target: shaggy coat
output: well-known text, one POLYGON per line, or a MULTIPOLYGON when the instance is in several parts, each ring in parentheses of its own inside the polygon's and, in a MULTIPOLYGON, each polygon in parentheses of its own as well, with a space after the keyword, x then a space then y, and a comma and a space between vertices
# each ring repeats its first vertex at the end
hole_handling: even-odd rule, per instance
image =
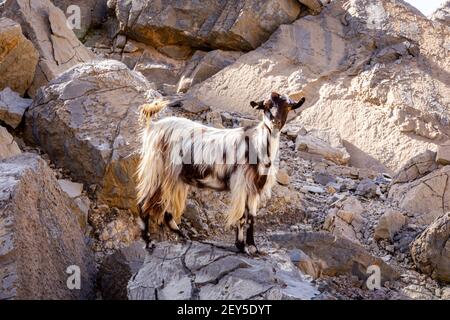
POLYGON ((152 123, 151 117, 165 106, 167 102, 159 101, 143 106, 141 111, 147 123, 142 133, 142 141, 141 158, 137 173, 138 181, 138 199, 144 224, 144 236, 147 240, 149 224, 159 225, 165 223, 174 231, 180 232, 179 225, 184 209, 189 187, 207 188, 219 191, 229 191, 231 195, 230 207, 226 217, 227 226, 237 225, 236 244, 240 250, 244 250, 244 227, 248 221, 247 245, 256 248, 253 237, 253 225, 257 212, 258 204, 261 199, 270 197, 271 189, 276 180, 277 168, 274 164, 279 146, 280 131, 286 120, 289 111, 298 108, 304 101, 304 98, 297 104, 288 99, 273 92, 269 100, 250 103, 253 107, 264 112, 263 120, 256 126, 232 129, 220 129, 206 126, 184 118, 169 117, 152 123))

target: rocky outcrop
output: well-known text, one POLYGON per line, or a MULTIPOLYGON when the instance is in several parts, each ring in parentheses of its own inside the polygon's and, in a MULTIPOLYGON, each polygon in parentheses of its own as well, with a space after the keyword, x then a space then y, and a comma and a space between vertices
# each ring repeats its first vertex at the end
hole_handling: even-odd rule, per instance
POLYGON ((1 126, 0 127, 0 160, 15 156, 21 153, 21 151, 11 135, 7 130, 7 129, 1 126))
POLYGON ((136 152, 140 143, 138 133, 140 127, 138 109, 140 105, 151 100, 160 94, 153 90, 151 85, 141 74, 131 71, 122 63, 112 60, 104 60, 79 65, 64 73, 41 90, 26 115, 26 136, 28 140, 35 143, 44 149, 57 166, 70 170, 74 179, 88 185, 95 184, 99 186, 97 193, 99 200, 119 208, 129 208, 134 206, 135 195, 134 174, 138 158, 136 152))
POLYGON ((427 225, 431 223, 437 218, 441 216, 446 212, 450 210, 450 189, 449 182, 450 166, 446 166, 434 171, 423 177, 408 183, 400 184, 396 184, 391 187, 389 193, 389 198, 398 203, 400 207, 414 214, 414 222, 422 225, 427 225))
POLYGON ((441 6, 431 15, 431 19, 438 22, 442 23, 449 27, 450 27, 450 1, 448 0, 443 2, 441 6))
POLYGON ((52 0, 53 4, 64 12, 69 19, 75 12, 71 6, 77 6, 80 10, 80 22, 79 29, 77 25, 73 30, 79 39, 83 39, 91 28, 96 27, 102 24, 106 18, 107 14, 107 0, 84 0, 75 2, 71 0, 52 0))
POLYGON ((301 231, 297 233, 277 233, 270 236, 270 240, 277 244, 281 247, 290 250, 300 250, 312 259, 314 268, 318 274, 334 276, 345 274, 351 274, 356 276, 361 279, 367 279, 368 276, 367 271, 369 266, 374 265, 380 267, 382 284, 386 281, 391 281, 399 277, 398 272, 379 258, 373 256, 369 253, 361 246, 347 239, 334 236, 326 232, 315 232, 301 231))
POLYGON ((93 298, 94 292, 95 271, 92 253, 85 244, 82 232, 76 220, 77 207, 72 201, 60 188, 53 173, 44 161, 38 156, 27 153, 0 162, 0 285, 0 299, 86 299, 93 298), (80 290, 70 290, 67 283, 72 284, 69 277, 78 267, 80 272, 80 290))
POLYGON ((34 45, 38 51, 39 55, 39 59, 34 76, 34 80, 28 90, 29 95, 34 97, 38 89, 69 68, 79 63, 91 60, 94 56, 89 50, 85 48, 72 31, 68 27, 66 23, 66 18, 63 12, 52 4, 49 0, 36 1, 20 0, 9 0, 0 11, 0 15, 11 19, 20 24, 25 35, 34 45))
POLYGON ((416 266, 423 272, 430 275, 434 278, 438 280, 450 283, 450 213, 446 213, 431 224, 411 245, 411 255, 416 266))
POLYGON ((392 0, 378 1, 368 3, 364 1, 351 1, 342 9, 343 1, 334 1, 322 9, 319 15, 302 17, 291 24, 280 26, 267 42, 257 49, 240 57, 236 62, 189 91, 204 102, 218 109, 252 113, 248 105, 248 101, 265 98, 273 91, 283 92, 294 98, 306 96, 306 108, 298 121, 308 129, 326 130, 333 127, 338 131, 351 158, 350 165, 371 168, 378 171, 392 173, 401 168, 406 161, 428 149, 435 150, 437 144, 448 139, 449 98, 448 74, 450 70, 450 62, 445 45, 450 36, 448 29, 441 24, 434 24, 406 3, 392 0))
POLYGON ((23 115, 26 109, 31 105, 32 101, 31 99, 25 99, 20 97, 19 94, 13 91, 9 87, 0 92, 0 120, 14 129, 18 127, 22 120, 23 115))
POLYGON ((190 87, 205 80, 220 71, 220 70, 233 63, 242 53, 238 52, 218 50, 215 50, 210 52, 198 51, 195 53, 187 64, 181 76, 177 86, 177 92, 180 93, 186 92, 190 87))
POLYGON ((22 95, 25 93, 30 86, 33 80, 38 59, 38 53, 31 42, 23 36, 21 26, 14 21, 6 18, 0 17, 0 72, 1 76, 0 81, 0 91, 8 87, 22 95))
POLYGON ((193 2, 166 0, 156 3, 148 0, 131 2, 126 0, 117 0, 115 8, 115 12, 120 25, 120 30, 138 41, 150 44, 162 51, 177 50, 186 50, 185 47, 200 49, 208 48, 229 50, 246 51, 254 49, 264 42, 279 25, 293 22, 298 16, 300 12, 300 5, 297 1, 283 0, 271 0, 263 2, 255 0, 236 1, 232 0, 223 1, 193 2))
POLYGON ((312 284, 303 278, 301 274, 289 260, 287 256, 275 253, 256 259, 251 258, 213 244, 205 244, 194 242, 190 242, 186 244, 173 244, 165 242, 157 244, 138 273, 133 276, 128 285, 128 298, 132 300, 183 300, 191 299, 210 300, 285 299, 311 299, 318 293, 312 284))

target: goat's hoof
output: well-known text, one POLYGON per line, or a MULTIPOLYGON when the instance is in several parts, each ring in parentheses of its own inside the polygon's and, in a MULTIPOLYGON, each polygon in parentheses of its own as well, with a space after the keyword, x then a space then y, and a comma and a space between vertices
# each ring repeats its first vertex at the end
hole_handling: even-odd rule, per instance
POLYGON ((244 242, 236 242, 235 244, 236 248, 240 251, 238 252, 245 253, 246 253, 246 249, 245 244, 244 242))
POLYGON ((258 248, 254 245, 247 245, 249 246, 245 247, 245 253, 249 255, 250 256, 255 256, 259 254, 259 252, 258 248))

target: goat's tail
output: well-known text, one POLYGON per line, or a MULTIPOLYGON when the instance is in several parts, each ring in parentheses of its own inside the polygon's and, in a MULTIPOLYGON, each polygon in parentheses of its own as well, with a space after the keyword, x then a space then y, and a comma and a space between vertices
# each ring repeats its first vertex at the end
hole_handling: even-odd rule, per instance
POLYGON ((159 112, 169 104, 170 102, 169 100, 165 100, 159 99, 152 102, 153 103, 145 104, 141 105, 140 110, 140 119, 145 122, 147 126, 149 125, 152 117, 159 112))

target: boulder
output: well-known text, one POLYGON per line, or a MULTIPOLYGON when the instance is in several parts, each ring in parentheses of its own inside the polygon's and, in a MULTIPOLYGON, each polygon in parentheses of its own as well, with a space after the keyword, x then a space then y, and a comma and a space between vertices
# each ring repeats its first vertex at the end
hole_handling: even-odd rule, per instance
POLYGON ((442 2, 441 6, 431 15, 431 19, 434 21, 444 24, 449 27, 450 27, 450 1, 448 0, 443 2, 442 2))
POLYGON ((295 141, 295 146, 298 151, 309 154, 317 156, 322 159, 325 159, 333 162, 337 164, 348 164, 350 157, 345 148, 339 148, 333 147, 324 141, 311 135, 298 135, 295 141))
POLYGON ((79 183, 76 183, 66 179, 60 179, 59 178, 58 183, 61 189, 71 198, 76 198, 80 196, 81 196, 83 189, 83 185, 79 183))
POLYGON ((0 92, 0 120, 14 129, 18 127, 22 120, 23 115, 26 109, 31 105, 32 101, 31 99, 25 99, 20 97, 19 94, 13 91, 9 87, 0 92))
POLYGON ((0 91, 8 87, 22 95, 25 93, 32 83, 39 55, 32 42, 24 37, 21 26, 16 22, 7 18, 1 17, 0 20, 0 74, 2 75, 0 79, 0 91))
POLYGON ((413 222, 417 224, 427 226, 450 209, 450 181, 449 177, 450 171, 450 166, 445 166, 430 173, 419 179, 406 183, 392 185, 389 191, 389 198, 398 204, 400 208, 407 210, 413 215, 413 222))
POLYGON ((164 242, 157 244, 146 260, 139 272, 133 276, 128 284, 128 299, 133 300, 180 300, 197 299, 201 300, 286 299, 300 299, 309 300, 319 293, 309 281, 305 280, 301 274, 290 261, 289 257, 281 253, 274 253, 257 259, 242 255, 217 244, 207 244, 195 242, 189 242, 185 244, 176 244, 164 242))
POLYGON ((390 209, 388 209, 380 218, 374 232, 374 240, 389 239, 392 241, 396 233, 401 230, 401 229, 406 223, 406 218, 401 212, 390 209))
POLYGON ((436 162, 443 165, 447 165, 450 164, 450 145, 439 145, 437 151, 436 158, 436 162))
POLYGON ((218 72, 222 69, 231 64, 243 54, 241 52, 217 50, 209 52, 197 51, 195 53, 187 64, 181 76, 177 86, 177 92, 180 93, 186 92, 190 87, 205 80, 218 72))
POLYGON ((358 244, 360 235, 357 235, 362 231, 366 221, 361 215, 365 210, 357 198, 349 197, 338 203, 329 212, 324 222, 323 229, 331 232, 332 234, 341 238, 345 238, 358 244))
POLYGON ((176 47, 184 47, 200 49, 206 48, 243 51, 253 50, 266 40, 277 27, 283 24, 290 23, 297 19, 300 12, 300 5, 297 1, 285 0, 271 0, 262 2, 255 0, 236 1, 232 0, 220 1, 216 0, 205 2, 191 2, 172 0, 164 0, 157 3, 148 0, 138 1, 116 0, 115 12, 120 25, 120 31, 124 33, 138 41, 150 44, 162 51, 176 47))
POLYGON ((80 17, 80 22, 79 29, 77 25, 73 30, 76 35, 79 39, 83 39, 91 28, 99 26, 103 23, 107 16, 107 0, 84 0, 75 2, 71 0, 52 0, 53 4, 60 9, 65 13, 66 17, 70 18, 75 12, 71 6, 75 5, 79 8, 81 16, 80 17))
POLYGON ((127 300, 127 285, 133 275, 137 273, 141 268, 145 260, 147 253, 147 251, 143 242, 138 241, 127 247, 119 249, 114 253, 106 257, 100 266, 97 278, 102 295, 102 299, 107 300, 127 300))
POLYGON ((317 232, 301 231, 297 233, 279 233, 273 234, 269 237, 271 241, 283 248, 290 250, 298 249, 302 251, 312 259, 315 267, 321 275, 335 276, 340 275, 354 275, 363 280, 367 279, 369 275, 367 272, 368 267, 374 265, 380 267, 381 275, 381 282, 391 281, 399 278, 399 273, 389 265, 379 258, 371 255, 360 245, 344 238, 337 237, 327 232, 317 232))
POLYGON ((103 60, 78 65, 62 74, 41 90, 26 114, 26 128, 25 137, 30 141, 40 146, 57 166, 70 170, 73 179, 89 185, 98 184, 97 193, 98 199, 114 207, 127 209, 135 207, 135 186, 134 175, 138 159, 137 151, 140 144, 138 133, 140 129, 139 114, 138 109, 140 105, 151 100, 159 95, 141 74, 131 71, 122 63, 112 60, 103 60))
POLYGON ((33 154, 26 153, 0 162, 0 299, 94 299, 95 269, 93 255, 90 249, 86 246, 82 232, 76 218, 78 208, 68 196, 61 190, 53 173, 44 160, 33 154), (68 285, 73 283, 69 277, 78 269, 80 273, 80 289, 69 289, 68 285))
POLYGON ((415 264, 422 272, 427 274, 437 280, 450 283, 450 213, 446 213, 436 220, 429 226, 425 230, 411 245, 411 255, 415 264))
POLYGON ((428 150, 424 152, 415 156, 406 162, 402 168, 398 171, 394 177, 392 183, 392 184, 409 182, 420 178, 436 169, 437 169, 436 156, 436 152, 428 150))
POLYGON ((373 198, 377 196, 377 187, 376 183, 372 180, 367 178, 364 178, 358 185, 356 189, 355 194, 361 196, 368 198, 373 198))
POLYGON ((297 0, 311 10, 313 14, 319 14, 322 8, 322 4, 321 0, 297 0))
POLYGON ((0 15, 12 19, 21 25, 24 35, 32 42, 38 51, 39 55, 39 59, 33 81, 31 85, 28 89, 28 94, 34 98, 38 89, 63 72, 73 66, 79 63, 88 61, 94 58, 94 54, 83 46, 72 31, 68 27, 66 23, 66 18, 63 12, 52 4, 50 0, 31 1, 25 0, 9 0, 0 11, 0 15))
POLYGON ((323 130, 334 128, 338 131, 350 156, 350 164, 357 167, 368 168, 381 172, 392 173, 400 169, 407 160, 427 150, 435 151, 437 143, 442 143, 450 135, 449 122, 450 89, 447 75, 450 71, 450 57, 447 50, 450 33, 447 27, 429 20, 408 4, 394 0, 374 0, 369 3, 365 1, 341 1, 333 1, 322 9, 320 14, 303 17, 290 24, 281 25, 263 45, 239 58, 232 64, 205 81, 190 89, 200 100, 216 109, 246 113, 254 113, 248 106, 248 101, 267 98, 272 91, 284 93, 295 99, 305 95, 306 103, 300 117, 291 124, 301 124, 308 130, 312 129, 323 130), (414 90, 414 100, 410 97, 414 90))
POLYGON ((5 127, 0 126, 0 160, 7 159, 7 158, 15 156, 21 153, 21 151, 18 146, 14 139, 5 127))

